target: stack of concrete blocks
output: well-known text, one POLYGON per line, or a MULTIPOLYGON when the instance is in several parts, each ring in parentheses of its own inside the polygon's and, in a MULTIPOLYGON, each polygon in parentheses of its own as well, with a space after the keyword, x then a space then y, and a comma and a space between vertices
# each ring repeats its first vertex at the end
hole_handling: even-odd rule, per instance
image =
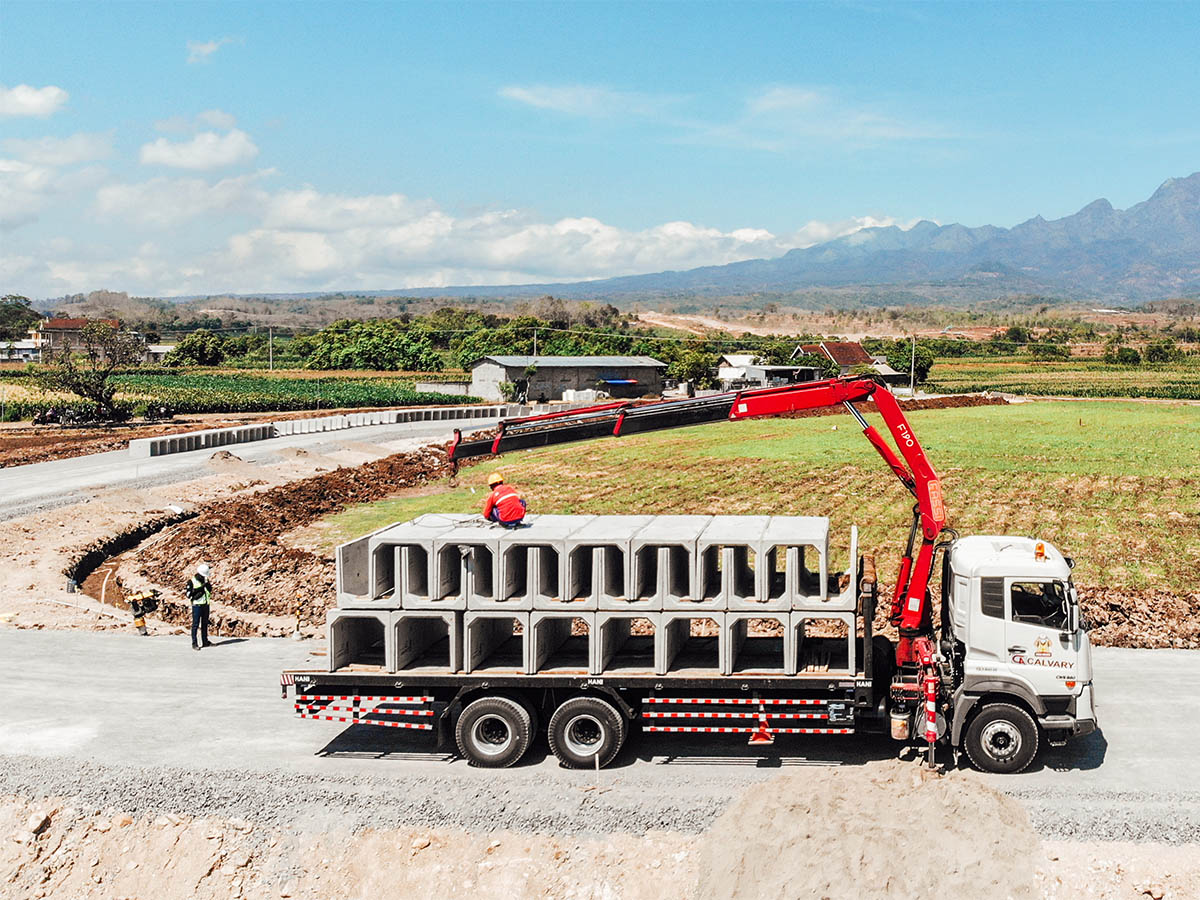
POLYGON ((838 590, 838 577, 829 573, 829 530, 826 518, 766 516, 527 516, 525 526, 509 530, 469 514, 432 514, 382 529, 337 548, 337 608, 329 613, 331 667, 337 669, 356 661, 395 672, 416 668, 467 673, 485 671, 532 674, 549 671, 602 675, 606 672, 796 674, 803 661, 808 622, 833 619, 845 625, 847 645, 843 660, 834 658, 833 666, 855 669, 857 530, 852 529, 848 587, 838 590), (782 639, 750 636, 752 620, 771 619, 781 627, 782 639), (366 635, 376 636, 382 648, 366 641, 366 635))
POLYGON ((219 448, 227 445, 266 440, 289 435, 328 432, 358 427, 440 421, 455 422, 459 420, 505 418, 546 412, 552 408, 546 405, 523 406, 503 405, 499 406, 460 406, 411 408, 315 417, 200 431, 162 437, 133 439, 129 443, 129 456, 135 458, 147 458, 188 451, 219 448))

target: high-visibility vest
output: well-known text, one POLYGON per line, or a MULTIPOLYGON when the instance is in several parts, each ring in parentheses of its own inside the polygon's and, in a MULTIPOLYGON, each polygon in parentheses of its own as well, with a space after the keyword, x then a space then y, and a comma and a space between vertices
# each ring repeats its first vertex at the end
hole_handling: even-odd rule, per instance
POLYGON ((209 605, 211 597, 211 587, 208 581, 202 579, 198 576, 194 576, 189 583, 189 597, 193 605, 209 605))

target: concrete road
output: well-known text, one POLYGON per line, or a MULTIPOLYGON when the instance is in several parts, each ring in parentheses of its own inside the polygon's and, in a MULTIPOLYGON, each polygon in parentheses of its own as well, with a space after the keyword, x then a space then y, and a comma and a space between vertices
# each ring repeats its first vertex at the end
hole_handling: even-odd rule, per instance
MULTIPOLYGON (((217 770, 234 779, 289 775, 315 779, 340 797, 359 796, 377 781, 428 797, 425 807, 389 809, 397 822, 428 814, 450 794, 503 790, 512 817, 556 799, 596 776, 561 769, 541 744, 520 767, 502 772, 474 769, 449 753, 437 750, 430 734, 298 720, 278 689, 278 672, 289 667, 323 668, 326 659, 307 655, 311 643, 264 639, 229 640, 198 653, 189 650, 188 638, 0 629, 0 680, 7 696, 0 734, 0 792, 15 792, 34 776, 53 784, 53 770, 69 781, 74 766, 153 771, 217 770)), ((1097 649, 1095 657, 1101 731, 1045 752, 1032 770, 1014 777, 980 776, 1025 802, 1037 827, 1048 835, 1097 839, 1200 841, 1200 791, 1196 786, 1200 739, 1200 653, 1192 651, 1097 649)), ((896 745, 883 737, 781 738, 770 748, 749 748, 738 738, 637 735, 603 778, 612 780, 614 817, 634 828, 667 819, 701 826, 746 782, 771 776, 784 767, 850 765, 896 756, 896 745)))
MULTIPOLYGON (((127 487, 140 488, 185 481, 211 473, 206 463, 215 451, 210 448, 145 459, 134 459, 124 450, 0 469, 0 520, 78 501, 98 489, 127 487)), ((450 440, 454 423, 440 422, 422 422, 360 427, 340 431, 292 435, 224 447, 245 461, 262 464, 278 461, 278 452, 286 448, 301 448, 313 453, 329 453, 348 443, 371 443, 386 447, 391 443, 418 440, 423 443, 450 440)), ((463 423, 470 430, 491 426, 496 419, 473 419, 463 423)))

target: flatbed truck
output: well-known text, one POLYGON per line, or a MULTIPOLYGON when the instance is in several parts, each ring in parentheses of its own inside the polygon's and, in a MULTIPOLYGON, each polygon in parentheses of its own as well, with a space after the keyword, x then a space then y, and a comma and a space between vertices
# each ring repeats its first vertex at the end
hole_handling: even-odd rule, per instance
POLYGON ((557 663, 530 672, 521 634, 472 671, 450 670, 443 661, 416 657, 391 672, 386 665, 338 667, 335 671, 289 670, 282 674, 284 696, 293 687, 295 713, 302 718, 436 732, 475 766, 504 767, 520 761, 544 725, 551 751, 568 768, 610 764, 632 731, 742 735, 752 744, 771 743, 777 734, 888 734, 898 742, 924 744, 932 764, 936 745, 964 752, 976 767, 994 773, 1016 773, 1028 767, 1045 743, 1056 744, 1096 730, 1091 651, 1071 576, 1073 562, 1044 539, 1008 536, 958 537, 946 524, 940 485, 902 411, 886 387, 867 377, 853 377, 645 405, 617 403, 502 422, 496 430, 464 440, 457 431, 448 452, 453 459, 590 438, 844 404, 917 503, 887 618, 899 634, 895 641, 874 633, 878 588, 874 559, 866 555, 851 560, 852 628, 841 638, 803 636, 791 672, 756 665, 753 643, 773 638, 743 636, 743 662, 735 667, 722 657, 722 649, 693 638, 667 673, 655 662, 655 641, 630 636, 617 666, 598 666, 564 652, 557 663), (895 454, 853 404, 873 399, 901 455, 895 454), (931 573, 940 572, 940 622, 934 627, 931 573))

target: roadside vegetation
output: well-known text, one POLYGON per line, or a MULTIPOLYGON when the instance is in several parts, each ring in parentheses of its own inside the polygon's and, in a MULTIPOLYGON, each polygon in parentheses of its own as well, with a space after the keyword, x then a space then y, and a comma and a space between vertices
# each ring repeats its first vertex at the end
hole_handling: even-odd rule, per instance
MULTIPOLYGON (((0 368, 0 420, 27 419, 52 403, 75 419, 121 418, 163 408, 177 413, 255 412, 452 402, 457 398, 414 392, 414 381, 465 381, 470 363, 484 355, 644 355, 665 362, 667 378, 705 388, 716 386, 715 373, 723 353, 751 353, 767 364, 813 366, 829 377, 838 371, 824 356, 804 353, 801 345, 848 337, 844 334, 695 331, 649 324, 632 312, 604 303, 565 301, 548 296, 495 311, 495 304, 398 305, 372 301, 361 314, 400 313, 386 318, 343 318, 312 331, 284 326, 260 327, 251 320, 206 315, 182 320, 171 306, 153 306, 154 315, 124 322, 147 343, 175 342, 161 365, 102 366, 109 374, 100 380, 69 376, 69 367, 96 369, 85 346, 41 366, 0 368)), ((959 322, 916 338, 863 338, 863 347, 903 374, 913 368, 916 382, 932 392, 964 393, 985 391, 1090 398, 1200 399, 1200 304, 1190 300, 1160 301, 1128 315, 1110 310, 1065 312, 1040 297, 987 312, 959 310, 959 322)), ((948 322, 946 309, 828 310, 821 322, 851 327, 948 322)), ((23 335, 37 315, 23 297, 7 296, 0 303, 0 330, 23 335)), ((761 323, 787 320, 776 302, 763 305, 761 323)), ((278 313, 278 307, 265 302, 246 308, 246 315, 278 313)), ((345 299, 332 298, 337 309, 354 309, 345 299)))

